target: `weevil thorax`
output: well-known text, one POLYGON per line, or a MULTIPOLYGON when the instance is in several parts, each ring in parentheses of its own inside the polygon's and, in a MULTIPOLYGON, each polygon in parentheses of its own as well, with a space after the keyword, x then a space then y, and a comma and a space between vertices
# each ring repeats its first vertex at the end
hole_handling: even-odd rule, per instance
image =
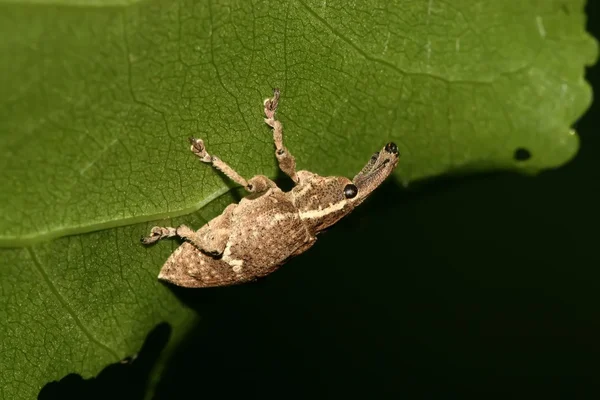
POLYGON ((351 180, 345 177, 323 177, 308 171, 298 171, 299 184, 291 191, 292 200, 299 211, 300 217, 310 232, 314 234, 334 224, 349 213, 369 196, 393 171, 398 164, 399 154, 397 147, 394 143, 388 143, 381 151, 374 153, 369 161, 357 175, 351 180))
POLYGON ((299 212, 301 218, 308 230, 314 234, 334 224, 352 210, 353 206, 344 195, 344 188, 351 183, 350 179, 343 177, 325 177, 306 171, 298 171, 298 176, 300 181, 291 192, 293 201, 299 212))

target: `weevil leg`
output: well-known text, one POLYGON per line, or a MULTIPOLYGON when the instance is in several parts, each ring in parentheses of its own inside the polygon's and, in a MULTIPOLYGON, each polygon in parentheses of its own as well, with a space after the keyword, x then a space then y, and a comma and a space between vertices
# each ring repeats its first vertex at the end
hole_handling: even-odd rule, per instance
POLYGON ((202 139, 194 138, 189 138, 191 146, 191 151, 203 162, 211 164, 215 168, 225 174, 230 179, 243 187, 250 192, 254 192, 256 188, 232 168, 218 157, 210 155, 206 150, 206 148, 202 139))
POLYGON ((162 239, 167 238, 178 236, 177 233, 177 228, 169 227, 162 227, 156 226, 151 229, 150 235, 141 238, 141 243, 145 245, 152 244, 162 239))
POLYGON ((152 244, 162 239, 178 236, 187 241, 204 252, 213 255, 219 255, 223 253, 230 235, 231 227, 231 221, 236 204, 231 204, 224 210, 222 214, 214 218, 197 231, 194 230, 185 225, 181 225, 176 228, 170 227, 153 227, 149 236, 141 238, 141 242, 146 245, 152 244))
POLYGON ((245 188, 249 192, 262 192, 271 187, 276 187, 276 184, 264 175, 259 175, 255 176, 249 180, 247 180, 240 175, 232 168, 218 157, 211 155, 207 152, 202 139, 194 138, 189 138, 191 145, 191 150, 195 155, 199 157, 202 162, 208 163, 223 173, 232 180, 245 188))
POLYGON ((280 169, 292 179, 296 183, 300 182, 296 172, 296 163, 294 157, 283 144, 283 128, 281 122, 275 119, 275 115, 280 95, 280 90, 275 88, 273 97, 265 100, 264 105, 265 121, 269 126, 273 128, 273 138, 276 150, 274 151, 279 164, 280 169))

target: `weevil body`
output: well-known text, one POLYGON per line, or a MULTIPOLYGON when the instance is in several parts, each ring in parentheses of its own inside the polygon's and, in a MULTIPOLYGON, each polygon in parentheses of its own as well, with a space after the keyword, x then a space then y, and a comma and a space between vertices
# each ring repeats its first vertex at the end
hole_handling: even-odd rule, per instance
POLYGON ((397 165, 399 156, 397 146, 390 142, 380 151, 375 153, 361 171, 351 180, 344 177, 323 177, 308 171, 296 171, 295 160, 283 144, 282 125, 275 117, 280 94, 279 89, 274 89, 274 96, 264 101, 265 121, 272 128, 278 162, 281 170, 293 179, 295 186, 290 192, 284 192, 271 180, 265 176, 258 175, 247 181, 219 158, 208 154, 201 139, 190 139, 192 152, 203 161, 212 165, 251 193, 237 204, 231 204, 218 216, 196 231, 184 225, 175 228, 167 227, 154 227, 148 237, 142 238, 142 243, 150 244, 167 237, 179 236, 186 241, 165 261, 158 278, 183 287, 208 287, 240 284, 270 274, 292 257, 303 253, 315 243, 317 234, 347 215, 387 178, 397 165))

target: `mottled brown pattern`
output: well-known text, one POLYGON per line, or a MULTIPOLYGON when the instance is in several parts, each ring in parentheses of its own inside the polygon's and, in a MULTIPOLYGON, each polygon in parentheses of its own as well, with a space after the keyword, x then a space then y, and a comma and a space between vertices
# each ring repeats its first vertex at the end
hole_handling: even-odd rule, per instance
POLYGON ((223 253, 224 250, 229 239, 232 218, 237 207, 235 204, 231 204, 224 210, 222 214, 214 218, 207 224, 191 235, 184 238, 198 248, 203 249, 205 253, 218 255, 223 253))
POLYGON ((307 228, 314 236, 318 232, 334 224, 354 208, 353 204, 346 199, 344 195, 344 190, 345 186, 352 183, 349 178, 341 177, 324 177, 305 171, 299 171, 300 180, 300 184, 294 187, 291 192, 295 206, 297 207, 300 213, 306 213, 313 211, 332 209, 343 202, 343 207, 338 210, 328 212, 319 218, 306 218, 303 220, 307 228))
MULTIPOLYGON (((230 222, 228 242, 232 245, 219 256, 211 256, 189 243, 184 243, 172 254, 163 267, 159 278, 184 287, 198 287, 221 286, 245 282, 271 273, 292 255, 299 254, 298 250, 310 247, 315 239, 308 231, 300 219, 298 211, 290 200, 290 193, 284 193, 278 188, 273 188, 256 198, 245 198, 235 207, 227 207, 232 210, 230 222), (232 265, 241 264, 237 273, 232 265)), ((199 230, 209 235, 215 220, 220 223, 218 230, 223 231, 222 219, 220 215, 199 230)))
POLYGON ((244 186, 251 194, 236 204, 230 205, 218 216, 196 231, 186 226, 173 227, 153 227, 150 235, 142 239, 142 243, 151 244, 163 238, 178 236, 186 240, 167 260, 158 278, 182 287, 200 287, 223 286, 242 283, 270 274, 289 259, 304 252, 315 243, 317 234, 347 215, 389 176, 398 163, 399 154, 396 145, 390 142, 380 151, 374 154, 364 168, 351 180, 344 177, 323 177, 308 171, 296 171, 294 158, 283 144, 282 124, 274 118, 279 99, 279 92, 276 88, 273 98, 265 100, 265 121, 273 130, 273 136, 280 169, 297 184, 290 192, 284 193, 266 176, 258 175, 247 181, 220 159, 208 153, 201 139, 190 138, 192 152, 204 162, 210 163, 236 182, 244 186))
POLYGON ((229 240, 236 245, 231 247, 231 258, 243 260, 242 272, 258 276, 263 276, 272 272, 300 247, 314 240, 301 221, 297 210, 289 199, 290 195, 278 189, 271 189, 258 199, 254 200, 242 199, 236 210, 233 221, 235 225, 229 240))
POLYGON ((172 283, 179 286, 194 288, 220 286, 224 286, 238 283, 242 283, 233 272, 230 265, 222 261, 204 253, 190 243, 185 242, 168 258, 160 272, 159 279, 172 283))

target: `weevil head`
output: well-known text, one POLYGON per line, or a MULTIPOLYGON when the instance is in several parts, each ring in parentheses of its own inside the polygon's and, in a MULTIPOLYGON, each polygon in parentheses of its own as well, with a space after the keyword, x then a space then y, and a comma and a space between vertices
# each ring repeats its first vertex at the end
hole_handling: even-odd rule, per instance
POLYGON ((299 183, 291 192, 294 203, 298 209, 302 220, 312 233, 316 233, 334 224, 350 212, 367 198, 369 194, 381 184, 391 173, 398 164, 399 154, 397 146, 390 142, 380 151, 373 154, 369 161, 357 175, 351 180, 344 177, 323 177, 307 171, 298 171, 299 183))

